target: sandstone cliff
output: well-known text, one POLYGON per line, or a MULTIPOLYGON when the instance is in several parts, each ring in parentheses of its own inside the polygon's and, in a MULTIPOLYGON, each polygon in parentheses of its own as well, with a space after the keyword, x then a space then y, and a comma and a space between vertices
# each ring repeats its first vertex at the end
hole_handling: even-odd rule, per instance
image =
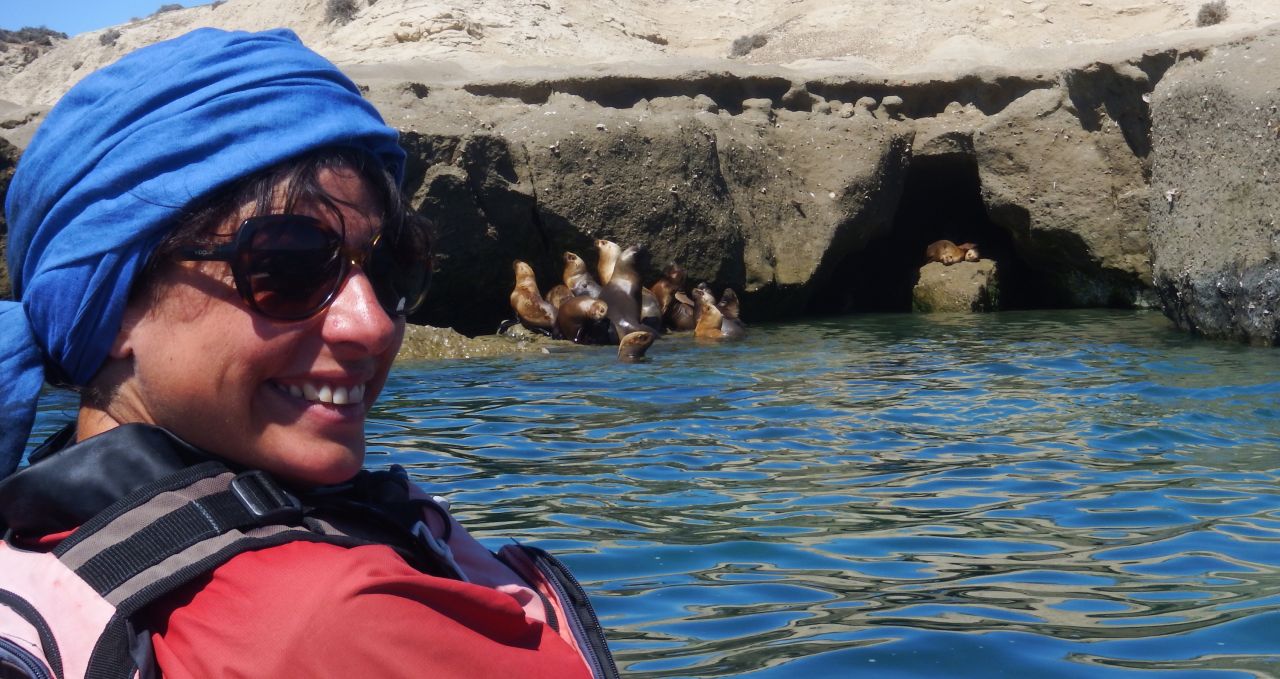
MULTIPOLYGON (((594 237, 646 245, 650 278, 669 261, 682 262, 692 278, 739 289, 751 319, 864 310, 908 310, 925 244, 938 238, 978 242, 985 257, 999 262, 1002 308, 1163 305, 1172 317, 1186 316, 1153 277, 1151 236, 1165 188, 1151 186, 1164 137, 1152 135, 1154 95, 1166 77, 1210 57, 1220 45, 1249 44, 1268 51, 1277 39, 1256 24, 1280 16, 1274 1, 1232 7, 1228 22, 1196 29, 1196 3, 1164 2, 1054 4, 1018 0, 880 3, 783 2, 597 3, 590 0, 450 3, 382 0, 330 21, 322 0, 233 1, 167 13, 104 32, 74 36, 0 84, 0 134, 21 148, 38 124, 40 112, 81 75, 134 47, 201 25, 253 28, 287 24, 351 74, 402 136, 411 157, 407 187, 417 208, 438 221, 440 253, 433 303, 422 321, 487 333, 508 313, 509 262, 516 257, 533 263, 546 288, 557 278, 560 252, 570 248, 591 261, 594 237)), ((1222 333, 1201 322, 1184 325, 1200 332, 1270 342, 1256 328, 1222 333)), ((1225 220, 1219 237, 1230 240, 1234 222, 1225 220)))

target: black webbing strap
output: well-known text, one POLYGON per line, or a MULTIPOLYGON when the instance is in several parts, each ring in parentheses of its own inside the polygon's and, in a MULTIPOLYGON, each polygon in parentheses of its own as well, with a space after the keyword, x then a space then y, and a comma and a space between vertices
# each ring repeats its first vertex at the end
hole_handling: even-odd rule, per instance
POLYGON ((296 540, 321 540, 345 544, 359 542, 344 537, 317 534, 305 528, 289 528, 302 522, 303 510, 300 501, 259 470, 236 474, 220 462, 207 462, 180 470, 130 493, 85 523, 55 549, 54 553, 96 591, 117 606, 117 613, 96 643, 88 666, 87 677, 130 677, 138 665, 130 653, 130 616, 159 598, 243 552, 296 540))
POLYGON ((139 574, 195 545, 233 530, 272 523, 283 523, 290 510, 297 518, 301 516, 300 506, 294 498, 292 504, 283 503, 263 504, 261 495, 251 504, 246 504, 240 493, 235 492, 236 481, 242 481, 243 477, 234 477, 227 490, 193 500, 135 532, 132 536, 103 549, 76 569, 76 573, 98 592, 105 595, 139 574))
POLYGON ((55 554, 118 608, 117 612, 95 646, 86 676, 95 679, 126 679, 137 666, 130 653, 130 617, 170 592, 213 570, 240 553, 295 541, 316 541, 350 547, 385 543, 425 572, 447 569, 411 536, 405 522, 412 512, 421 518, 419 502, 408 498, 405 488, 393 494, 381 486, 406 486, 408 477, 401 469, 398 476, 362 473, 360 482, 376 484, 378 493, 366 488, 345 489, 360 500, 335 497, 322 501, 309 495, 306 507, 261 470, 234 474, 219 462, 209 462, 184 469, 136 491, 92 519, 61 544, 55 554), (347 533, 341 515, 352 519, 362 538, 347 533), (333 519, 335 524, 307 518, 313 511, 333 519))
POLYGON ((104 541, 99 533, 125 514, 136 510, 164 493, 179 492, 204 480, 231 473, 229 469, 220 462, 210 461, 184 468, 138 488, 116 501, 84 523, 54 549, 53 554, 61 559, 72 551, 81 548, 82 543, 104 541))

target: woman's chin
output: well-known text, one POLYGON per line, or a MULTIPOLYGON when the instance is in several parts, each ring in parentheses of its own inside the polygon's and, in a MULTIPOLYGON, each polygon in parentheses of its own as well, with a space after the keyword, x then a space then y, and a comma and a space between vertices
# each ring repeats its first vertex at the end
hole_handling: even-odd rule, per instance
POLYGON ((339 484, 348 481, 361 470, 363 462, 363 450, 358 454, 352 453, 330 456, 330 455, 310 457, 305 460, 295 460, 287 461, 277 469, 267 469, 281 479, 291 484, 308 487, 339 484))

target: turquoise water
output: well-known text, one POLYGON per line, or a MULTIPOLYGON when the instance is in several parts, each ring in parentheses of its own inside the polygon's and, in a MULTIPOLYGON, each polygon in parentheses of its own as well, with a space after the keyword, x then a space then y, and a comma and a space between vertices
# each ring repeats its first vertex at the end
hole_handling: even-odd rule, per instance
POLYGON ((606 348, 529 357, 411 364, 398 366, 372 422, 371 464, 404 463, 427 489, 450 496, 456 511, 479 537, 522 536, 562 555, 592 595, 624 675, 635 677, 1280 677, 1280 351, 1187 339, 1157 313, 1094 311, 943 316, 877 315, 754 327, 746 342, 708 345, 683 336, 658 341, 647 364, 620 365, 606 348))

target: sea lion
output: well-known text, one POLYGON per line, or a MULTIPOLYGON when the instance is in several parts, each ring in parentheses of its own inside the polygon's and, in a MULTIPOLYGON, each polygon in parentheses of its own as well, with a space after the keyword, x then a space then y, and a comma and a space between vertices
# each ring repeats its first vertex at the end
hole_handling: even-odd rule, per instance
POLYGON ((599 282, 601 286, 607 285, 613 276, 617 260, 622 252, 620 246, 611 241, 598 238, 595 242, 598 252, 597 270, 599 282))
POLYGON ((538 288, 532 267, 522 260, 514 260, 513 265, 515 276, 515 285, 509 297, 510 303, 521 324, 529 329, 550 334, 555 324, 555 308, 542 297, 538 288))
POLYGON ((725 288, 716 306, 727 316, 735 319, 739 319, 740 305, 738 297, 732 288, 725 288))
POLYGON ((600 297, 608 306, 607 315, 612 325, 616 338, 620 339, 630 333, 645 329, 640 323, 641 288, 640 279, 635 267, 635 259, 640 251, 635 247, 627 247, 613 260, 610 281, 603 285, 600 297))
POLYGON ((685 271, 680 265, 672 263, 664 271, 662 276, 650 286, 650 290, 658 300, 664 317, 674 302, 674 295, 684 289, 686 277, 685 271))
POLYGON ((698 306, 697 310, 698 318, 694 331, 695 337, 711 339, 739 339, 745 336, 745 327, 738 319, 727 316, 716 303, 715 297, 711 292, 709 286, 704 282, 695 287, 693 294, 698 306))
POLYGON ((618 344, 618 359, 623 362, 633 363, 645 360, 645 353, 655 340, 655 334, 647 330, 640 330, 625 335, 618 344))
POLYGON ((589 270, 584 260, 574 253, 567 251, 563 253, 564 268, 562 276, 564 285, 568 287, 574 296, 586 295, 594 298, 599 296, 601 287, 589 270))
POLYGON ((640 320, 642 324, 647 326, 655 332, 660 334, 663 330, 662 313, 660 304, 657 297, 650 289, 641 287, 641 303, 640 320))
POLYGON ((740 304, 735 292, 732 288, 725 288, 716 306, 721 310, 723 317, 721 324, 721 330, 725 337, 735 339, 745 336, 745 326, 739 318, 740 304))
POLYGON ((607 341, 607 305, 604 301, 581 295, 570 298, 557 308, 556 327, 561 338, 580 344, 601 344, 607 341))
POLYGON ((927 246, 925 256, 927 262, 939 262, 948 266, 964 260, 964 251, 949 240, 939 240, 932 243, 927 246))
POLYGON ((714 297, 705 283, 700 283, 692 292, 694 299, 697 303, 697 321, 694 332, 696 338, 720 339, 724 336, 721 327, 723 319, 723 313, 716 305, 714 297))
POLYGON ((558 310, 562 304, 575 296, 568 287, 563 284, 558 284, 548 291, 544 297, 546 301, 558 310))
POLYGON ((963 261, 972 262, 977 262, 980 258, 980 257, 976 244, 969 242, 958 245, 957 247, 963 251, 963 261))
POLYGON ((697 321, 697 303, 682 291, 674 293, 671 305, 664 316, 668 328, 677 331, 687 331, 695 329, 697 321))

